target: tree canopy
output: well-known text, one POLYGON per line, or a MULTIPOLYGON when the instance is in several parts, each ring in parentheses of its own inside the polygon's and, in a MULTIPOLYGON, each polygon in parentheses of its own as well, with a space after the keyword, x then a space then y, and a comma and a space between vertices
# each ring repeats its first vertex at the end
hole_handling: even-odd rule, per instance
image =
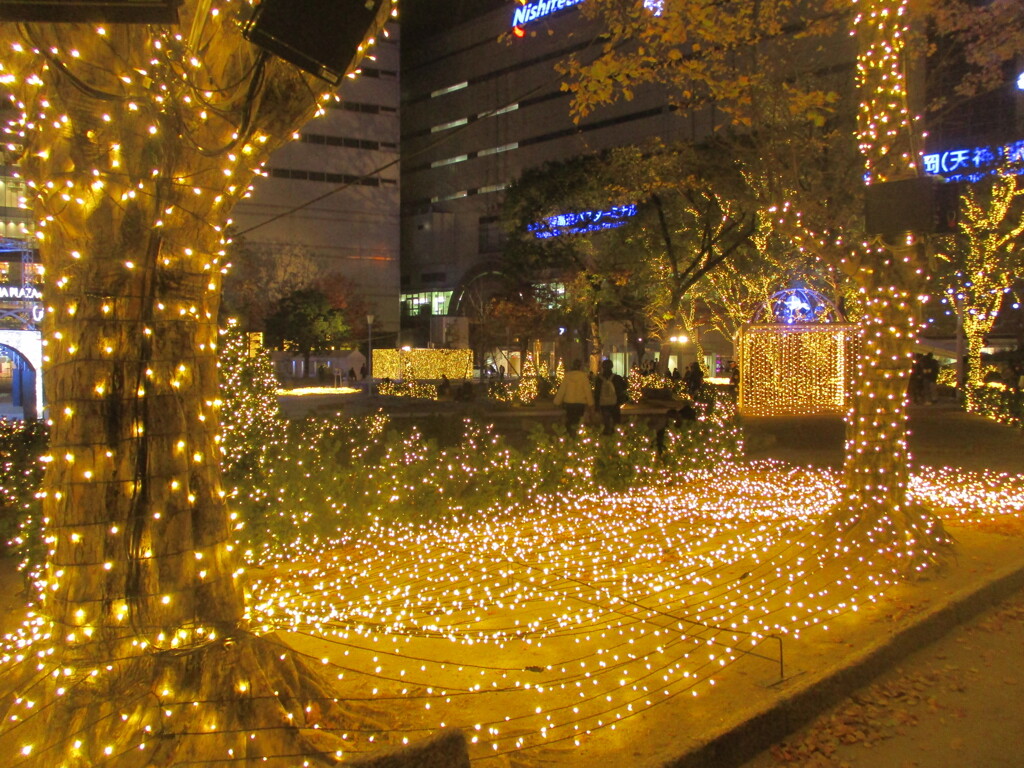
POLYGON ((287 351, 303 355, 308 362, 310 355, 340 348, 350 341, 352 328, 348 325, 343 311, 333 306, 326 294, 316 288, 305 288, 287 294, 278 301, 266 320, 266 341, 272 346, 279 346, 287 351))

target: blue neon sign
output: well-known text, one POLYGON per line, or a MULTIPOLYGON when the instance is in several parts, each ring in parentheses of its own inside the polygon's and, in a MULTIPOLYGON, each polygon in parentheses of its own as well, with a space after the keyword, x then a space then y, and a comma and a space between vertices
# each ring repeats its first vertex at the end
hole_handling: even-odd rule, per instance
MULTIPOLYGON (((513 15, 512 26, 520 28, 529 23, 545 17, 556 12, 575 6, 584 0, 536 0, 533 2, 523 3, 516 8, 513 15)), ((656 15, 661 15, 663 0, 645 0, 644 5, 656 15)))
POLYGON ((535 0, 537 1, 516 7, 511 26, 519 27, 542 18, 556 12, 574 6, 583 0, 535 0))
POLYGON ((617 228, 626 224, 629 219, 637 215, 638 210, 635 204, 616 206, 609 209, 568 213, 550 217, 527 226, 527 230, 537 238, 542 239, 574 234, 579 234, 617 228))
POLYGON ((950 150, 938 153, 925 154, 923 158, 925 172, 929 174, 940 175, 950 181, 975 182, 986 176, 1002 170, 1017 174, 1024 173, 1024 139, 1002 146, 989 146, 950 150))

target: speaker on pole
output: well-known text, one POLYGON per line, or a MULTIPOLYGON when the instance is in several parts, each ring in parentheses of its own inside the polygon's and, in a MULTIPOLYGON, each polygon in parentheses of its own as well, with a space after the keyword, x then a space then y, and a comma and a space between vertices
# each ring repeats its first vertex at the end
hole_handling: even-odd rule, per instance
POLYGON ((333 84, 339 83, 357 56, 358 48, 371 28, 382 4, 389 0, 263 0, 244 29, 245 39, 310 73, 333 84))

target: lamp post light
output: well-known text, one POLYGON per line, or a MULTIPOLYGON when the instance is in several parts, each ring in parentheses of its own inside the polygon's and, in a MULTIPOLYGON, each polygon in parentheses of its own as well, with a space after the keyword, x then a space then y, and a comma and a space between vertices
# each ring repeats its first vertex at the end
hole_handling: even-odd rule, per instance
MULTIPOLYGON (((686 335, 677 335, 670 337, 669 341, 679 347, 676 351, 676 369, 682 369, 683 365, 682 354, 682 347, 689 342, 689 337, 686 335)), ((671 373, 667 369, 666 367, 666 372, 671 373)))
POLYGON ((372 325, 374 321, 374 314, 367 314, 366 318, 368 329, 368 350, 366 368, 367 366, 367 392, 372 394, 372 382, 373 378, 372 367, 372 325))

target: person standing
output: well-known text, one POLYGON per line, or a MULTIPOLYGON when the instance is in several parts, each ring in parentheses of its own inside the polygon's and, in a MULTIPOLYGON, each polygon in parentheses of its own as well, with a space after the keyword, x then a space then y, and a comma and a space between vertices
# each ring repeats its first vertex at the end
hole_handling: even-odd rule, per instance
POLYGON ((730 391, 733 402, 737 402, 741 378, 739 365, 734 361, 730 359, 727 369, 730 391))
POLYGON ((571 365, 571 369, 566 373, 554 397, 554 403, 563 407, 565 411, 565 423, 567 432, 572 435, 576 435, 586 409, 594 407, 594 399, 589 376, 582 368, 582 362, 577 358, 571 365))
POLYGON ((924 399, 929 403, 934 404, 938 402, 937 385, 940 369, 938 362, 934 357, 932 353, 928 351, 925 355, 922 361, 921 370, 924 388, 924 399))
POLYGON ((700 391, 703 386, 704 380, 704 376, 703 371, 698 361, 694 361, 688 367, 684 376, 684 382, 687 390, 691 397, 696 396, 700 391))
POLYGON ((601 365, 601 370, 597 377, 594 387, 594 399, 601 415, 603 424, 602 434, 607 435, 613 434, 617 426, 621 421, 621 405, 626 401, 626 383, 623 377, 613 372, 613 365, 611 359, 603 359, 601 365))

